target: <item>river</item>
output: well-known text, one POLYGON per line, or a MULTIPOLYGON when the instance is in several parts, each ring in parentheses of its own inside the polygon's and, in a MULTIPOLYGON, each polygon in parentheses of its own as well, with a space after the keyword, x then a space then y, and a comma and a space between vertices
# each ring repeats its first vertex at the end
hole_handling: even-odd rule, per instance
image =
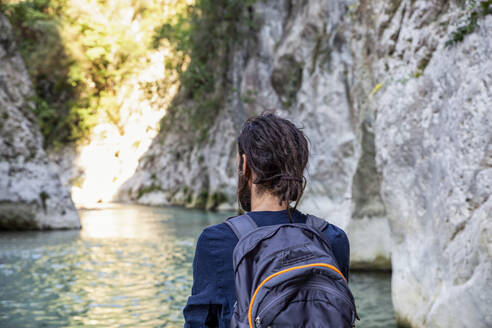
MULTIPOLYGON (((0 327, 26 328, 31 327, 183 327, 182 309, 190 293, 192 281, 192 263, 196 239, 204 227, 221 222, 227 217, 228 213, 217 213, 174 207, 150 207, 134 205, 110 204, 95 210, 81 210, 82 231, 16 232, 0 232, 0 327)), ((360 318, 357 326, 364 328, 396 328, 392 306, 389 274, 351 273, 350 286, 355 296, 360 318)))

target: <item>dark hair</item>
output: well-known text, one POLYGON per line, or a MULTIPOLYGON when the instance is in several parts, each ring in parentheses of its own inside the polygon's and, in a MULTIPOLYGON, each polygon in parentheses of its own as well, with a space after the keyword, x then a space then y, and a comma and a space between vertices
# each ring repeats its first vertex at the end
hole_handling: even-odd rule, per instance
POLYGON ((246 154, 246 178, 251 179, 251 170, 255 173, 256 179, 252 182, 257 185, 258 193, 269 192, 279 197, 279 204, 287 200, 287 209, 289 217, 292 223, 292 217, 290 211, 290 203, 295 200, 294 210, 295 210, 306 186, 306 179, 303 174, 307 165, 309 156, 308 141, 304 133, 291 122, 269 112, 251 118, 246 121, 238 138, 238 149, 240 157, 240 171, 242 167, 242 155, 246 154))

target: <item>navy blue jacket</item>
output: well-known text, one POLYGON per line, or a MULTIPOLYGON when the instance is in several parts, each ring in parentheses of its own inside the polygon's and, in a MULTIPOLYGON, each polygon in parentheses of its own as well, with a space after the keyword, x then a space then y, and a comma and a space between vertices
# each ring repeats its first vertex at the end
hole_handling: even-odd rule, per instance
MULTIPOLYGON (((185 327, 193 328, 200 327, 229 327, 234 304, 236 300, 233 266, 233 250, 239 240, 232 231, 224 222, 204 229, 198 239, 193 264, 193 278, 192 294, 188 299, 187 304, 183 311, 185 322, 185 327)), ((331 243, 334 255, 344 276, 349 278, 349 244, 348 239, 344 231, 331 224, 323 231, 331 243)), ((248 213, 258 226, 262 226, 285 223, 290 223, 286 209, 281 211, 256 211, 248 213)), ((305 223, 307 219, 306 215, 296 210, 292 215, 294 223, 305 223)))

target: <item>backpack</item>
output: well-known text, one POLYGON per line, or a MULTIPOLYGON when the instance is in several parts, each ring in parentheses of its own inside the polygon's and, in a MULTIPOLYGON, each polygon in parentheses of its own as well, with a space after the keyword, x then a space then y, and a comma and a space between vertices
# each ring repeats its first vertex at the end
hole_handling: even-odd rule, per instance
POLYGON ((244 215, 228 218, 225 222, 237 236, 239 240, 233 251, 233 265, 235 277, 236 301, 231 321, 231 328, 303 327, 307 328, 318 327, 330 327, 335 328, 354 327, 357 316, 354 298, 343 275, 339 269, 328 240, 321 232, 328 226, 328 222, 309 214, 305 224, 293 223, 281 224, 258 227, 250 216, 244 215))

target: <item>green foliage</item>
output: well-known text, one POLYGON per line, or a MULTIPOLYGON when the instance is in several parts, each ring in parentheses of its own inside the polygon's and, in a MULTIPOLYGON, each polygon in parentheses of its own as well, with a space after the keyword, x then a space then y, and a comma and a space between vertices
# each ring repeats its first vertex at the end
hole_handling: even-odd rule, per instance
POLYGON ((423 70, 419 68, 413 73, 413 77, 418 78, 422 76, 423 74, 423 70))
POLYGON ((452 46, 459 42, 463 41, 464 37, 469 34, 473 33, 478 26, 479 19, 487 15, 492 14, 492 0, 479 1, 473 0, 475 1, 471 1, 470 14, 454 32, 452 32, 450 38, 446 41, 445 46, 448 47, 452 46))
POLYGON ((155 49, 159 48, 161 40, 166 39, 173 44, 178 51, 188 52, 191 47, 191 28, 190 15, 192 14, 193 8, 192 6, 189 6, 186 11, 182 13, 175 16, 173 21, 167 22, 156 28, 152 37, 152 47, 155 49))
POLYGON ((152 184, 152 185, 140 188, 138 191, 137 195, 137 199, 139 199, 146 194, 158 191, 162 191, 162 188, 159 186, 155 184, 152 184))
MULTIPOLYGON (((57 17, 61 12, 65 2, 61 1, 39 0, 29 0, 10 4, 6 2, 2 4, 1 10, 9 19, 13 27, 19 50, 26 64, 35 88, 36 93, 33 109, 45 139, 45 144, 54 144, 55 140, 65 142, 70 140, 72 125, 69 121, 69 117, 75 117, 75 112, 72 116, 69 102, 76 97, 77 92, 67 79, 68 70, 71 60, 66 54, 59 32, 60 23, 57 17)), ((77 125, 78 119, 73 125, 77 125)))
POLYGON ((383 88, 385 83, 383 82, 381 82, 377 84, 370 93, 369 96, 369 98, 373 97, 381 88, 383 88))
POLYGON ((149 50, 146 45, 151 42, 152 31, 171 6, 179 12, 179 7, 184 1, 172 3, 150 0, 124 0, 113 2, 91 0, 80 2, 64 0, 2 0, 0 9, 9 19, 13 26, 18 45, 36 90, 35 106, 34 110, 44 136, 46 146, 54 146, 83 139, 88 136, 92 128, 100 121, 112 123, 121 131, 119 110, 120 106, 116 97, 119 89, 128 79, 146 65, 144 59, 149 50), (129 31, 134 21, 138 21, 138 30, 129 31), (128 12, 133 12, 132 18, 128 19, 128 12))
POLYGON ((207 201, 206 208, 208 210, 216 210, 219 205, 225 202, 227 202, 228 198, 224 193, 220 192, 215 192, 211 194, 207 201))
POLYGON ((207 137, 208 129, 215 119, 220 109, 224 105, 226 90, 229 86, 226 76, 230 62, 230 56, 235 45, 244 40, 254 32, 254 22, 245 9, 252 5, 256 0, 197 0, 195 5, 191 6, 181 15, 175 17, 173 22, 166 22, 156 29, 153 39, 152 46, 157 48, 163 39, 172 44, 176 51, 189 58, 189 63, 186 70, 180 70, 183 65, 184 59, 175 63, 172 67, 178 71, 181 84, 180 95, 176 97, 173 106, 169 107, 161 125, 161 129, 169 129, 173 127, 175 121, 185 119, 190 123, 189 128, 195 131, 198 141, 204 141, 207 137))
MULTIPOLYGON (((45 138, 45 146, 50 147, 83 139, 89 135, 92 128, 99 122, 111 123, 123 132, 119 110, 120 104, 117 95, 121 86, 146 65, 145 57, 149 53, 164 46, 171 47, 172 53, 165 58, 166 70, 173 79, 178 75, 182 86, 162 123, 163 128, 176 128, 176 122, 185 122, 198 141, 207 139, 209 127, 224 104, 229 83, 226 76, 233 48, 252 33, 254 24, 247 9, 255 0, 197 0, 194 5, 188 5, 188 1, 123 0, 115 2, 92 0, 77 2, 65 0, 0 0, 0 9, 12 23, 18 44, 36 90, 33 109, 45 138), (133 14, 128 18, 129 10, 133 14)), ((165 93, 170 89, 165 84, 161 86, 149 81, 149 89, 165 93)))
MULTIPOLYGON (((241 93, 240 98, 243 103, 250 104, 251 102, 251 104, 256 102, 256 99, 258 95, 258 91, 256 90, 247 90, 242 95, 241 93)), ((234 91, 239 93, 239 90, 238 90, 234 88, 234 91)))
POLYGON ((44 191, 43 190, 40 194, 40 199, 44 210, 46 211, 47 207, 46 203, 47 199, 51 198, 50 197, 49 194, 44 191))
POLYGON ((206 208, 206 206, 208 198, 208 193, 207 191, 203 191, 199 193, 196 198, 195 201, 194 207, 204 209, 206 208))

